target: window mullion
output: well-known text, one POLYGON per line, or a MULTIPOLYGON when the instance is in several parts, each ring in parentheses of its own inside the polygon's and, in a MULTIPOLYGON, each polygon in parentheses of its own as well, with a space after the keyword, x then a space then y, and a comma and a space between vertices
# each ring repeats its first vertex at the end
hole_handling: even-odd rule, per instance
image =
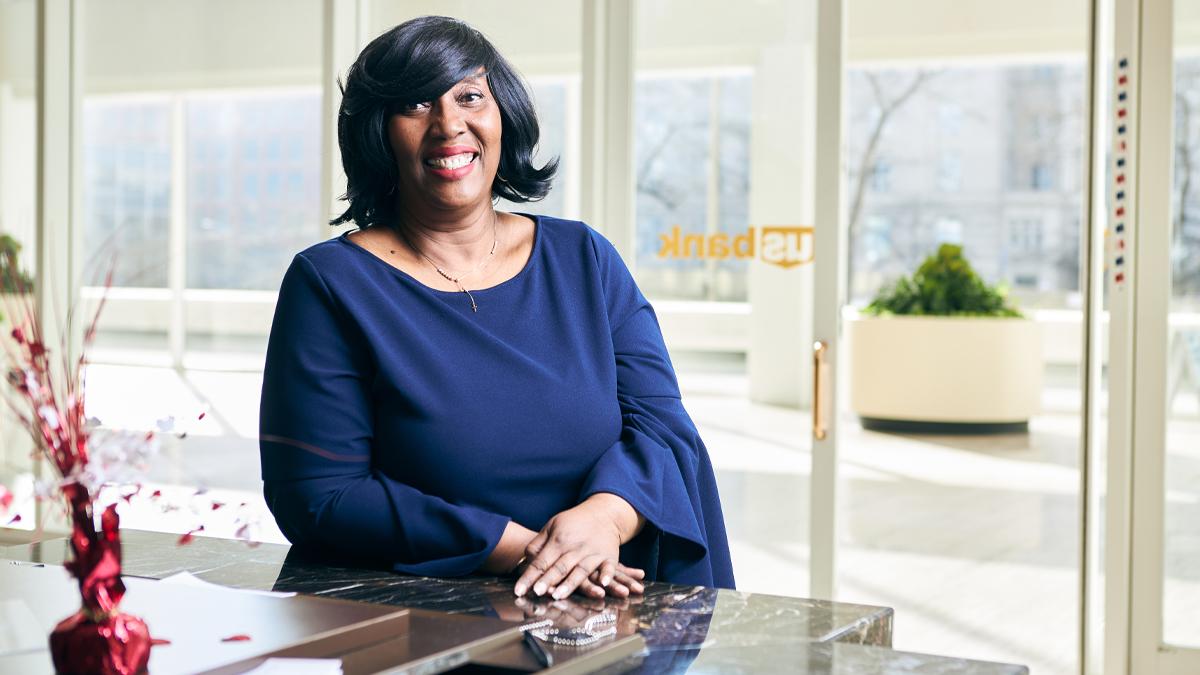
POLYGON ((177 368, 183 368, 183 359, 186 348, 186 318, 185 291, 187 275, 186 239, 187 235, 186 140, 185 98, 181 93, 171 97, 170 130, 170 152, 171 160, 170 191, 171 195, 168 236, 168 286, 171 297, 168 327, 168 344, 172 365, 177 368))

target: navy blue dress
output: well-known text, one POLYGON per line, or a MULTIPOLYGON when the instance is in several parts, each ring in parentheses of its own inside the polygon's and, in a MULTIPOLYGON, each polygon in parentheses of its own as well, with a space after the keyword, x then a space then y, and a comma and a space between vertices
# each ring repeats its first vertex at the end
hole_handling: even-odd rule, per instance
POLYGON ((553 516, 600 491, 620 495, 647 519, 643 532, 621 549, 621 560, 662 581, 732 588, 734 581, 716 482, 706 449, 684 407, 655 315, 610 242, 582 223, 538 216, 531 258, 518 275, 492 288, 472 292, 480 309, 473 313, 465 294, 431 289, 342 236, 313 246, 295 257, 282 282, 267 353, 260 416, 260 451, 266 501, 288 540, 350 555, 387 560, 397 571, 430 576, 459 576, 478 570, 492 551, 510 519, 536 532, 553 516))

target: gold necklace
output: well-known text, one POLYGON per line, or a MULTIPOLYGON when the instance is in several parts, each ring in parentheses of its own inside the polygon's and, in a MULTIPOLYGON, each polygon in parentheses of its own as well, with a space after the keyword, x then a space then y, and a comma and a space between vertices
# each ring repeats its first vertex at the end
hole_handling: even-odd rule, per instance
POLYGON ((470 301, 473 312, 478 312, 478 306, 469 290, 461 283, 462 279, 478 271, 492 260, 498 246, 498 213, 493 209, 493 243, 488 254, 470 270, 455 277, 447 272, 431 258, 409 240, 406 235, 401 235, 407 245, 425 259, 435 270, 441 276, 457 286, 460 291, 467 295, 470 301))

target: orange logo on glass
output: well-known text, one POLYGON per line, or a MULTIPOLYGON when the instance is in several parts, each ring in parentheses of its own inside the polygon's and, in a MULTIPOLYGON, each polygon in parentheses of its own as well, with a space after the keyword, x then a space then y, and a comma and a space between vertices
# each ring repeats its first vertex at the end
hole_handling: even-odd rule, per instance
POLYGON ((757 257, 766 263, 788 268, 811 263, 814 257, 813 226, 764 226, 760 233, 752 226, 745 233, 732 236, 728 233, 702 234, 683 234, 681 226, 675 225, 669 233, 659 235, 658 258, 711 260, 744 259, 757 257))

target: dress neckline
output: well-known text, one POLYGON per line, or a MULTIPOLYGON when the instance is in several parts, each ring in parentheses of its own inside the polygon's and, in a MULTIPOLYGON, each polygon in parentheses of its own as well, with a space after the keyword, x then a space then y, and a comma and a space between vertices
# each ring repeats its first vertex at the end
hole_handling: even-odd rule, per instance
MULTIPOLYGON (((534 233, 533 242, 528 259, 522 267, 516 274, 489 287, 477 289, 469 289, 472 294, 479 293, 487 293, 504 287, 517 281, 529 273, 538 255, 543 224, 539 214, 513 213, 531 219, 534 223, 534 233)), ((349 239, 349 234, 353 231, 347 231, 340 235, 337 240, 375 261, 411 283, 430 292, 449 296, 462 295, 462 290, 445 290, 432 287, 422 282, 406 272, 398 268, 360 245, 349 239)))

